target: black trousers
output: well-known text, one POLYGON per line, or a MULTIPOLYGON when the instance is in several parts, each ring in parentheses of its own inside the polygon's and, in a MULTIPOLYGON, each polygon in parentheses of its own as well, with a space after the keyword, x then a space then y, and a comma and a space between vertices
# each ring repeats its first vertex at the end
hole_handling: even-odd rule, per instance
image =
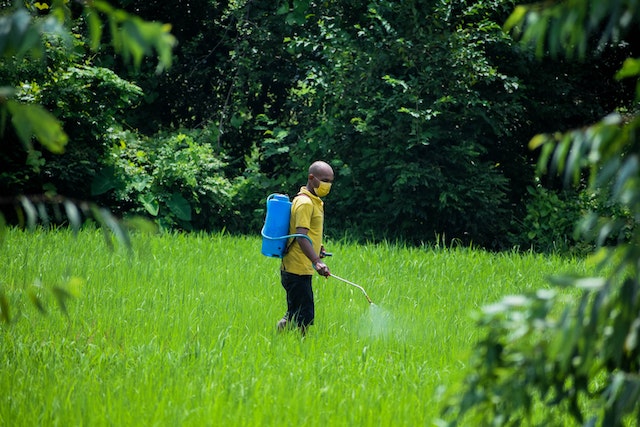
POLYGON ((291 273, 285 271, 281 271, 281 283, 286 292, 287 304, 287 312, 284 317, 289 321, 295 322, 298 326, 305 327, 313 324, 315 315, 311 275, 299 275, 291 273))

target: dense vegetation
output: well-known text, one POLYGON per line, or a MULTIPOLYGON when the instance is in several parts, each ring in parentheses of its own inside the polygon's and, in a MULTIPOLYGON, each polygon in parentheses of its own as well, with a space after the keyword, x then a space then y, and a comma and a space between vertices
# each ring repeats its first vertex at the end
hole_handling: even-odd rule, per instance
POLYGON ((533 134, 585 125, 631 102, 633 92, 611 76, 637 45, 609 43, 577 63, 558 58, 539 61, 501 30, 514 5, 514 1, 377 1, 368 3, 295 1, 275 3, 270 1, 215 2, 210 0, 194 0, 175 8, 159 2, 115 1, 111 4, 149 20, 171 23, 176 42, 171 67, 158 74, 157 62, 134 57, 134 67, 114 54, 118 45, 103 35, 97 44, 91 16, 76 3, 18 2, 14 8, 4 2, 5 18, 17 10, 28 11, 34 22, 47 19, 57 10, 67 10, 73 36, 69 43, 58 42, 58 36, 47 33, 41 60, 6 50, 0 73, 3 85, 15 88, 14 98, 25 103, 39 103, 61 120, 68 138, 63 155, 20 144, 12 127, 5 126, 2 143, 0 195, 55 193, 81 200, 95 200, 118 214, 145 214, 169 228, 255 232, 260 228, 264 198, 271 192, 293 193, 305 179, 304 171, 312 159, 323 158, 334 166, 338 179, 328 202, 328 231, 334 235, 370 240, 397 239, 414 242, 459 239, 492 248, 533 245, 543 251, 571 247, 573 224, 590 201, 588 195, 558 193, 557 182, 534 180, 535 153, 526 147, 533 134))

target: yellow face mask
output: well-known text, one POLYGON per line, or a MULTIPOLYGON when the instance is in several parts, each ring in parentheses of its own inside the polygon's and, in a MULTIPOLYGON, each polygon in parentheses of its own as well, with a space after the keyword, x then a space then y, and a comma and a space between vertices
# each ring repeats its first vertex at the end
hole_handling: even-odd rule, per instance
POLYGON ((332 184, 328 182, 326 182, 320 181, 319 187, 315 188, 315 192, 318 197, 323 197, 329 194, 332 184))

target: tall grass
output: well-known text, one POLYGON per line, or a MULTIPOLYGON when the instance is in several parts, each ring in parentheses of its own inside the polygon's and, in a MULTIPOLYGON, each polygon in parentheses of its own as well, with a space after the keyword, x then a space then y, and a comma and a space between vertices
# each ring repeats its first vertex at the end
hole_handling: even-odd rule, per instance
POLYGON ((477 333, 471 313, 505 295, 548 286, 545 277, 558 271, 584 273, 586 268, 582 260, 530 254, 494 254, 468 248, 405 248, 389 245, 358 246, 336 242, 326 245, 335 255, 327 261, 333 273, 363 286, 376 305, 371 307, 358 289, 332 278, 315 277, 316 323, 305 338, 296 332, 277 333, 275 325, 286 309, 284 291, 279 284, 278 260, 261 256, 259 238, 203 235, 134 236, 132 255, 122 248, 108 252, 99 231, 83 231, 75 238, 67 231, 29 233, 11 229, 0 251, 0 290, 9 298, 13 323, 0 325, 2 345, 0 351, 0 425, 22 426, 45 425, 131 425, 232 426, 281 425, 330 426, 365 425, 430 425, 438 413, 438 390, 460 379, 477 333), (67 301, 67 316, 58 308, 50 290, 57 286, 79 296, 67 301), (47 314, 43 316, 28 299, 29 294, 40 299, 47 314))

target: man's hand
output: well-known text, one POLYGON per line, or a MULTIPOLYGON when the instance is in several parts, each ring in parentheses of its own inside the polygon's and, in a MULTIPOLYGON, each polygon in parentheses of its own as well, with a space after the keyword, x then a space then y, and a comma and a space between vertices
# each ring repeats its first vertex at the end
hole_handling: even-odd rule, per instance
POLYGON ((322 261, 318 260, 313 263, 313 265, 314 269, 322 276, 326 277, 330 276, 330 271, 327 265, 322 262, 322 261))
POLYGON ((321 245, 320 253, 319 254, 320 258, 324 258, 330 256, 332 256, 332 253, 327 253, 323 245, 321 245))

